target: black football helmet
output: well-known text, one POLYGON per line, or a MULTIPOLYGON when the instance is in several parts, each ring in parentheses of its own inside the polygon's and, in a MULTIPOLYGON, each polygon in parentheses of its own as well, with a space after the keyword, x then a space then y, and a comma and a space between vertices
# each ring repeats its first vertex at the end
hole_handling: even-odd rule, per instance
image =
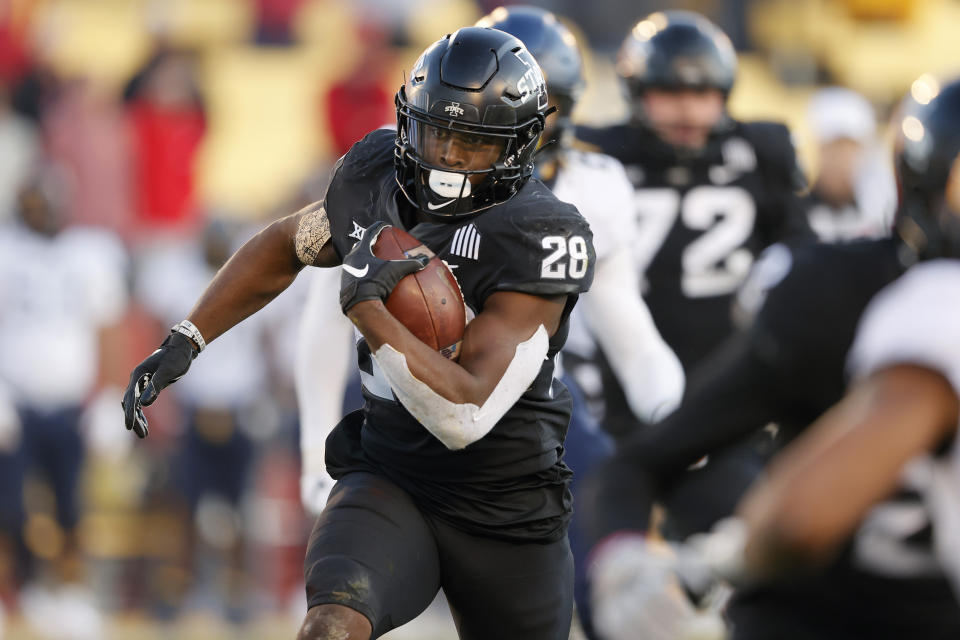
POLYGON ((895 225, 898 236, 922 258, 949 257, 960 258, 960 79, 941 86, 932 76, 924 75, 913 83, 909 94, 902 103, 895 120, 898 135, 895 157, 899 202, 895 225))
POLYGON ((694 12, 675 10, 654 13, 637 23, 623 43, 619 52, 616 67, 626 93, 631 102, 631 110, 635 118, 642 121, 644 117, 640 99, 648 88, 676 89, 719 89, 726 97, 732 88, 736 76, 737 62, 736 53, 731 42, 724 32, 705 17, 694 12))
POLYGON ((397 127, 395 158, 398 185, 409 202, 431 217, 446 221, 466 217, 508 200, 517 193, 533 172, 532 159, 544 127, 548 99, 544 77, 535 59, 517 38, 495 29, 468 27, 446 36, 427 49, 416 62, 409 78, 396 95, 397 127), (465 148, 499 148, 499 153, 488 167, 463 169, 445 164, 430 156, 430 149, 441 138, 462 140, 465 148))
POLYGON ((478 21, 476 26, 493 28, 510 34, 521 40, 539 64, 545 76, 549 94, 558 108, 556 126, 558 136, 569 127, 572 110, 583 91, 585 85, 582 59, 574 35, 553 13, 537 7, 522 5, 499 7, 478 21))

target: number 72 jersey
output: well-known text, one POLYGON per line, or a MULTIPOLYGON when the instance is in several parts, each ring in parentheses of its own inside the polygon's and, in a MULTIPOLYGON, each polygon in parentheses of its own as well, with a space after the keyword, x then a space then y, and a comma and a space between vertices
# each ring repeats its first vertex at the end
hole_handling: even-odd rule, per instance
POLYGON ((733 124, 709 143, 704 153, 693 157, 678 157, 646 129, 621 125, 603 130, 578 129, 578 136, 622 161, 635 188, 634 209, 629 215, 634 226, 634 251, 644 283, 644 296, 659 330, 688 370, 731 332, 730 306, 733 295, 745 278, 756 256, 768 245, 791 236, 811 236, 796 190, 802 183, 787 128, 770 123, 733 124))

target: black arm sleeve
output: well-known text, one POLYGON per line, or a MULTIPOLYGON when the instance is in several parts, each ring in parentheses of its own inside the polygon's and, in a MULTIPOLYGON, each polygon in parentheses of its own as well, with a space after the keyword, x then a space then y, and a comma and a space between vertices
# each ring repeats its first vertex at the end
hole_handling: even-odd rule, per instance
POLYGON ((682 406, 663 421, 640 430, 622 441, 609 462, 599 467, 601 471, 585 480, 585 521, 590 523, 592 541, 596 542, 618 530, 647 530, 652 504, 676 476, 704 456, 762 428, 776 417, 776 372, 757 355, 751 335, 734 335, 698 368, 682 406))

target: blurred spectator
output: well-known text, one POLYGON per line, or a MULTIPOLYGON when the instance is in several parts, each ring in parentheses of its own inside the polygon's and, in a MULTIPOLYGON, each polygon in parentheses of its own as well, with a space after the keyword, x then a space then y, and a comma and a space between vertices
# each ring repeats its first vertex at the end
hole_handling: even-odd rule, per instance
POLYGON ((256 43, 263 45, 291 45, 291 29, 292 23, 304 0, 256 0, 256 43))
POLYGON ((199 222, 195 188, 195 161, 207 127, 204 103, 200 93, 195 60, 191 53, 162 48, 131 81, 125 93, 133 147, 132 163, 137 226, 145 235, 157 231, 177 233, 195 228, 199 222))
POLYGON ((30 52, 27 40, 34 4, 20 2, 18 7, 14 8, 7 2, 0 13, 0 81, 9 85, 17 82, 28 69, 30 62, 30 52))
MULTIPOLYGON (((175 609, 214 594, 221 612, 237 622, 245 616, 252 586, 246 561, 249 526, 244 522, 242 505, 250 490, 255 459, 255 442, 274 436, 281 420, 273 400, 273 383, 283 378, 272 373, 282 366, 287 372, 288 386, 292 387, 292 361, 271 367, 277 360, 274 336, 295 337, 295 328, 278 329, 279 322, 293 323, 300 313, 287 307, 282 314, 257 313, 209 345, 192 366, 201 371, 196 384, 172 387, 183 409, 184 421, 176 452, 168 462, 171 486, 164 489, 175 492, 189 512, 181 571, 171 572, 162 567, 159 575, 187 575, 187 580, 180 590, 170 585, 159 585, 159 592, 172 600, 162 603, 175 609)), ((143 261, 136 283, 137 298, 168 327, 187 317, 191 306, 238 245, 237 228, 223 221, 210 220, 201 236, 156 249, 143 261)), ((282 344, 286 357, 292 359, 291 346, 282 344)), ((293 293, 279 300, 288 301, 297 295, 293 293)), ((286 303, 279 303, 278 312, 286 303)))
MULTIPOLYGON (((18 581, 33 580, 40 576, 28 566, 35 557, 49 562, 51 580, 39 580, 20 595, 24 615, 39 632, 53 624, 73 629, 71 638, 101 638, 100 621, 89 593, 78 586, 82 579, 80 551, 76 534, 81 511, 77 495, 85 448, 80 426, 83 410, 95 391, 101 360, 99 356, 111 352, 110 327, 117 322, 128 304, 124 276, 126 257, 122 246, 112 233, 92 228, 65 228, 65 203, 70 196, 52 171, 46 170, 28 183, 19 195, 18 220, 0 229, 0 382, 7 388, 21 426, 17 443, 0 454, 0 537, 9 540, 0 550, 21 547, 18 581), (53 499, 23 503, 27 474, 40 473, 53 499)), ((114 388, 111 394, 114 403, 119 394, 114 388)), ((0 557, 0 566, 11 559, 0 557)))
POLYGON ((809 107, 808 120, 818 145, 819 171, 808 198, 808 216, 810 224, 821 240, 830 242, 865 237, 881 237, 889 234, 896 202, 896 190, 893 175, 876 136, 876 118, 872 107, 866 99, 851 90, 835 87, 821 90, 812 97, 809 107))
POLYGON ((387 75, 394 67, 392 53, 385 40, 386 34, 370 22, 360 27, 358 35, 361 54, 354 66, 329 88, 325 99, 327 110, 327 124, 332 140, 334 153, 339 158, 356 142, 372 130, 395 121, 395 116, 393 100, 395 89, 387 75))
POLYGON ((25 181, 37 160, 39 149, 38 135, 34 126, 29 120, 16 113, 11 106, 9 93, 6 86, 0 85, 0 225, 13 217, 18 189, 25 181))
POLYGON ((130 185, 130 147, 125 126, 123 108, 113 88, 93 78, 77 77, 59 82, 59 89, 47 98, 41 113, 41 121, 44 137, 50 157, 66 171, 71 182, 71 196, 66 212, 70 223, 104 225, 127 237, 131 229, 133 200, 130 185))

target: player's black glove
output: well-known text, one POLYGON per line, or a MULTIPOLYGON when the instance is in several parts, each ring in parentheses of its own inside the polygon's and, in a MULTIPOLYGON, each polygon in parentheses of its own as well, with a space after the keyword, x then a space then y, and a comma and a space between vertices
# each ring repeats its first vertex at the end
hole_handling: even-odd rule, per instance
POLYGON ((383 222, 376 222, 365 230, 362 238, 343 259, 340 298, 341 308, 345 313, 358 302, 377 299, 385 300, 403 277, 426 268, 429 261, 429 255, 419 255, 409 259, 387 260, 376 257, 373 253, 372 248, 381 232, 390 226, 383 222))
POLYGON ((138 437, 145 438, 148 434, 148 424, 141 407, 150 405, 164 388, 176 381, 186 373, 192 361, 199 353, 188 338, 177 332, 171 332, 158 349, 149 356, 133 370, 121 404, 123 408, 126 428, 135 432, 138 437))

